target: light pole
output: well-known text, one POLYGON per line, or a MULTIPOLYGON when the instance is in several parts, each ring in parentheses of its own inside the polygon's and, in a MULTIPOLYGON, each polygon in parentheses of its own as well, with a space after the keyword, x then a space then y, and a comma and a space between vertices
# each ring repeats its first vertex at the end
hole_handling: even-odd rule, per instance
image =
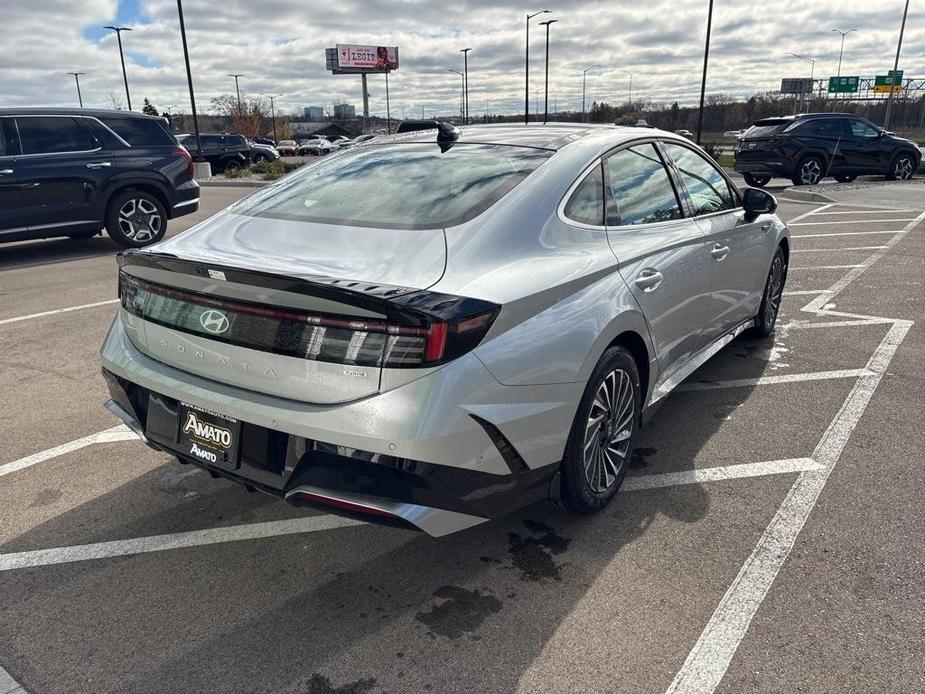
MULTIPOLYGON (((832 32, 839 33, 841 36, 841 41, 837 72, 837 77, 840 77, 845 38, 848 34, 858 30, 855 27, 846 31, 842 31, 838 29, 832 29, 832 32)), ((838 92, 834 93, 833 106, 833 112, 835 109, 835 103, 838 99, 838 92)))
POLYGON ((529 23, 530 19, 541 14, 550 13, 549 9, 545 9, 531 14, 526 14, 526 32, 525 55, 525 112, 524 116, 525 120, 525 124, 529 122, 529 23))
POLYGON ((465 114, 464 96, 465 88, 465 77, 463 73, 459 71, 454 69, 449 68, 447 70, 460 76, 461 80, 460 107, 460 118, 464 120, 465 114))
POLYGON ((709 0, 707 28, 706 33, 702 80, 699 108, 696 142, 699 145, 701 141, 703 117, 705 97, 705 89, 706 83, 710 40, 712 20, 713 4, 713 0, 709 0))
POLYGON ((272 129, 274 138, 274 142, 278 142, 276 123, 275 114, 275 99, 283 94, 276 94, 274 95, 270 95, 269 97, 271 104, 271 115, 272 129))
POLYGON ((132 109, 127 78, 123 49, 121 39, 121 32, 126 31, 131 31, 132 29, 128 27, 105 26, 104 28, 112 30, 117 34, 118 43, 123 74, 124 83, 127 101, 128 110, 131 111, 132 109))
POLYGON ((591 65, 593 66, 586 67, 583 71, 582 96, 582 122, 586 122, 586 76, 589 71, 593 69, 596 69, 604 67, 601 65, 591 65))
POLYGON ((239 116, 241 113, 241 100, 239 86, 239 78, 246 75, 240 73, 236 74, 232 73, 227 75, 234 78, 236 91, 238 112, 239 116))
POLYGON ((548 89, 549 67, 549 28, 552 23, 555 23, 560 20, 552 19, 538 23, 542 26, 545 26, 546 30, 545 55, 545 83, 544 106, 544 125, 548 120, 548 89))
MULTIPOLYGON (((811 75, 810 82, 811 86, 810 91, 811 98, 812 98, 812 94, 814 82, 814 69, 815 59, 810 57, 790 52, 788 55, 809 63, 811 64, 811 75)), ((803 100, 804 93, 801 89, 800 112, 802 112, 803 100)))
POLYGON ((76 86, 79 103, 80 108, 83 108, 82 98, 80 89, 79 80, 79 75, 84 75, 87 73, 81 72, 70 72, 66 74, 74 75, 76 86))
MULTIPOLYGON (((909 5, 909 0, 906 1, 901 26, 897 48, 894 64, 893 75, 893 79, 895 82, 898 67, 904 31, 909 5)), ((891 84, 891 88, 888 96, 884 122, 884 129, 888 129, 890 119, 893 95, 895 84, 891 84)), ((900 80, 900 87, 902 86, 900 80)))
POLYGON ((469 122, 468 87, 468 52, 472 50, 471 48, 464 48, 459 51, 464 53, 464 71, 465 75, 464 82, 464 90, 465 114, 464 121, 467 126, 469 122))
POLYGON ((202 154, 201 139, 195 100, 188 49, 182 5, 182 0, 177 0, 179 22, 186 70, 188 81, 188 86, 190 98, 197 152, 196 161, 202 162, 202 154))

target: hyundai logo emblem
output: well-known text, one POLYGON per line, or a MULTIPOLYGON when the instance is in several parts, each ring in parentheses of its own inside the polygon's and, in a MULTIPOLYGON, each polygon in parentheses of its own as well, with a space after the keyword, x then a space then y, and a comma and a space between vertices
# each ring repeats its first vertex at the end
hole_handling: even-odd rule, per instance
POLYGON ((218 335, 225 333, 230 328, 230 322, 227 316, 221 311, 211 309, 203 312, 200 316, 199 321, 202 326, 207 332, 218 335))

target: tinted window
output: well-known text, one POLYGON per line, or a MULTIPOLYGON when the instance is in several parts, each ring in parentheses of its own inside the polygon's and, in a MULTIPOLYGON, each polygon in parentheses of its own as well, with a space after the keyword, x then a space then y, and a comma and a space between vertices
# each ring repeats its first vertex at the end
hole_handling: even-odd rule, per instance
POLYGON ((564 213, 567 218, 578 223, 599 226, 603 224, 603 176, 601 166, 599 165, 589 172, 573 192, 564 209, 564 213))
POLYGON ((716 167, 695 151, 676 144, 666 143, 665 148, 677 166, 683 183, 690 195, 695 214, 699 215, 736 208, 737 203, 725 179, 716 167))
POLYGON ((151 119, 111 116, 101 118, 103 123, 115 132, 124 140, 134 147, 145 146, 170 145, 175 144, 173 135, 169 133, 166 124, 159 120, 151 119))
POLYGON ((853 136, 864 138, 874 138, 879 137, 879 132, 876 128, 869 124, 859 120, 849 120, 848 122, 850 131, 853 136))
POLYGON ((226 136, 224 139, 227 146, 234 147, 238 147, 247 148, 247 144, 244 137, 239 135, 234 135, 230 136, 226 136))
POLYGON ((676 219, 682 216, 677 197, 667 171, 653 145, 645 144, 617 152, 606 160, 607 174, 607 224, 611 226, 650 223, 676 219))
POLYGON ((443 227, 461 223, 486 209, 521 181, 553 153, 546 150, 498 145, 457 144, 443 154, 436 144, 408 144, 366 147, 352 150, 305 167, 282 185, 273 186, 244 200, 232 209, 238 214, 371 227, 418 229, 443 227))
POLYGON ((0 156, 5 156, 9 154, 12 148, 8 145, 4 118, 0 119, 0 156))
POLYGON ((798 122, 792 127, 787 129, 788 132, 792 131, 800 135, 808 135, 816 137, 830 137, 835 138, 843 136, 845 132, 843 128, 843 121, 839 119, 825 118, 821 118, 802 122, 798 122))
POLYGON ((81 126, 76 119, 68 117, 17 117, 17 122, 23 154, 35 154, 77 152, 95 149, 99 146, 88 130, 81 126))
POLYGON ((765 121, 760 121, 751 126, 744 134, 743 137, 750 138, 759 138, 772 136, 780 132, 785 126, 790 124, 790 121, 776 120, 767 120, 765 121))
MULTIPOLYGON (((219 146, 221 141, 221 137, 217 135, 200 135, 200 141, 203 148, 215 148, 219 146)), ((195 137, 192 137, 193 141, 195 140, 195 137)))

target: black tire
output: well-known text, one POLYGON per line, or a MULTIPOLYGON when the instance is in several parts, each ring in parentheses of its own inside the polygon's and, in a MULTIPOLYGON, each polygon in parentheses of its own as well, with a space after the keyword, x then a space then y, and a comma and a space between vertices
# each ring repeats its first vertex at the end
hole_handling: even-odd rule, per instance
POLYGON ((621 346, 614 346, 605 351, 590 377, 583 396, 579 404, 567 443, 561 471, 561 501, 567 509, 578 514, 587 515, 602 510, 617 493, 626 474, 638 434, 641 405, 641 391, 638 368, 632 354, 621 346), (614 394, 609 400, 617 402, 609 412, 601 404, 607 400, 602 394, 605 390, 614 394), (602 418, 594 430, 592 417, 602 418), (632 412, 626 412, 631 403, 632 412), (606 440, 610 445, 602 445, 606 440))
POLYGON ((758 338, 765 338, 773 334, 778 316, 783 291, 787 275, 787 261, 783 249, 779 245, 773 258, 766 281, 765 287, 758 313, 755 320, 755 325, 749 332, 750 336, 758 338))
POLYGON ((826 172, 826 164, 822 157, 815 155, 807 155, 800 160, 794 173, 791 179, 794 185, 814 185, 820 183, 824 177, 826 172))
POLYGON ((106 221, 106 228, 109 235, 115 242, 127 248, 138 248, 152 244, 163 238, 167 229, 167 214, 164 206, 158 198, 148 192, 132 189, 128 189, 118 193, 111 199, 107 208, 106 221))
POLYGON ((886 176, 888 180, 909 180, 914 176, 916 165, 915 157, 911 153, 902 152, 896 156, 891 164, 886 176))
POLYGON ((834 176, 835 180, 840 183, 849 183, 854 181, 858 176, 854 174, 840 174, 834 176))
POLYGON ((269 156, 261 154, 258 154, 253 156, 253 162, 256 163, 269 162, 270 160, 269 156))
POLYGON ((241 162, 236 159, 231 159, 224 162, 223 167, 223 171, 236 170, 241 169, 241 162))
POLYGON ((768 184, 772 177, 769 175, 765 175, 748 173, 744 173, 743 177, 747 185, 753 187, 761 188, 768 184))

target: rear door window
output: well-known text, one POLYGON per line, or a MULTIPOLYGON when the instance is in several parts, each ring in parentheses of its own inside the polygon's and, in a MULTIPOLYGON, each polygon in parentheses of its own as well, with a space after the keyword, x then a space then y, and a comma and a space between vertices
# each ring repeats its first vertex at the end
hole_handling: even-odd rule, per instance
POLYGON ((681 218, 682 214, 678 198, 666 168, 652 143, 634 146, 617 152, 606 159, 605 164, 607 180, 606 185, 606 224, 610 226, 631 225, 661 222, 681 218))
POLYGON ((725 178, 715 166, 698 153, 686 147, 673 143, 663 143, 665 149, 674 162, 684 185, 690 196, 695 215, 702 215, 737 208, 737 202, 725 178))
POLYGON ((133 147, 172 145, 176 143, 173 135, 169 132, 166 123, 158 119, 137 118, 118 116, 107 116, 100 119, 102 122, 133 147))
POLYGON ((592 171, 587 174, 573 192, 565 206, 563 212, 568 219, 578 223, 594 226, 601 226, 603 222, 604 208, 602 167, 599 163, 592 171))
POLYGON ((98 144, 91 132, 74 118, 70 117, 25 116, 16 118, 23 155, 77 152, 85 152, 98 148, 98 144))
POLYGON ((803 136, 809 136, 827 138, 836 138, 845 136, 846 132, 843 126, 845 122, 841 119, 831 118, 819 118, 810 120, 803 122, 799 122, 791 128, 786 129, 790 132, 803 136))

